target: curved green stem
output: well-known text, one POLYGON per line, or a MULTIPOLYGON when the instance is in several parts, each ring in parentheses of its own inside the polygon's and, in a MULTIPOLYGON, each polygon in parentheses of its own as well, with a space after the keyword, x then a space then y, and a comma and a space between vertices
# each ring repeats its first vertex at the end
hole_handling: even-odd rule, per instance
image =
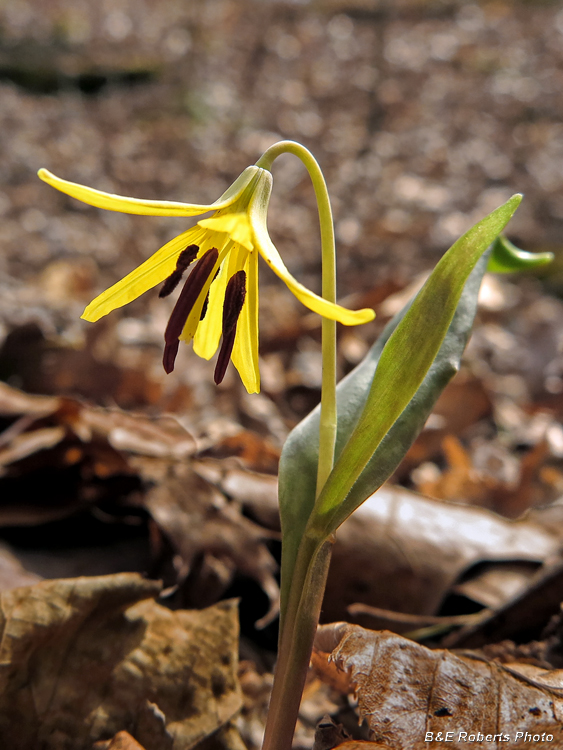
MULTIPOLYGON (((289 153, 295 155, 302 161, 310 176, 315 193, 318 208, 321 239, 322 261, 322 297, 331 302, 336 302, 335 239, 332 212, 326 183, 319 165, 309 150, 297 142, 289 141, 281 141, 269 148, 257 162, 256 166, 270 170, 273 162, 280 154, 289 153)), ((322 318, 322 381, 318 468, 317 475, 317 495, 319 494, 333 468, 337 424, 336 401, 336 321, 322 318)))
MULTIPOLYGON (((306 534, 301 541, 291 579, 286 609, 280 625, 279 650, 264 739, 263 750, 290 750, 322 603, 331 554, 333 539, 320 538, 314 534, 306 534)), ((280 154, 289 153, 298 157, 307 169, 314 188, 319 214, 322 254, 322 296, 334 304, 336 299, 335 241, 332 213, 327 187, 321 169, 312 154, 303 145, 290 141, 282 141, 269 148, 257 162, 258 167, 270 170, 273 162, 280 154)), ((322 384, 316 493, 318 497, 333 468, 337 423, 336 398, 336 321, 322 318, 322 384)))

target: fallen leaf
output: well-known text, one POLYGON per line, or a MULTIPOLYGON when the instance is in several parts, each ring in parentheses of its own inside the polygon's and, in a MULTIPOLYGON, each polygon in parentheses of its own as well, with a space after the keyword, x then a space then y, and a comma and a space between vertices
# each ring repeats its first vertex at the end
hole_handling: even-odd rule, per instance
POLYGON ((277 473, 279 458, 279 450, 268 440, 248 430, 244 430, 228 436, 217 442, 201 455, 218 458, 224 458, 234 456, 238 457, 247 468, 257 471, 269 473, 277 473))
POLYGON ((102 749, 102 743, 96 743, 95 750, 145 750, 145 748, 141 745, 126 731, 119 731, 113 738, 109 743, 110 744, 103 743, 104 747, 102 749))
MULTIPOLYGON (((74 398, 64 397, 59 398, 29 395, 0 382, 0 417, 4 417, 8 424, 0 436, 0 525, 27 525, 41 523, 69 515, 104 498, 104 492, 111 479, 130 478, 129 492, 139 487, 140 481, 128 458, 133 455, 153 456, 173 460, 184 460, 195 453, 197 445, 193 436, 172 417, 153 419, 143 415, 130 414, 121 410, 90 406, 74 398)), ((112 495, 127 495, 127 489, 122 487, 112 495)))
POLYGON ((392 750, 391 746, 386 744, 382 744, 378 742, 374 742, 362 740, 350 740, 336 746, 335 750, 392 750))
MULTIPOLYGON (((517 561, 540 564, 559 549, 560 543, 554 523, 549 527, 542 528, 539 510, 532 518, 510 521, 482 508, 440 501, 424 497, 398 486, 385 485, 369 499, 338 529, 323 607, 323 617, 326 622, 347 618, 347 606, 360 603, 392 611, 421 615, 435 615, 454 585, 479 563, 517 561)), ((511 596, 507 591, 505 602, 511 596)))
POLYGON ((452 589, 453 593, 462 595, 491 609, 499 608, 525 590, 529 586, 539 566, 531 562, 506 562, 508 563, 486 564, 481 566, 481 570, 468 580, 457 584, 452 589))
POLYGON ((25 432, 13 437, 8 448, 0 451, 0 477, 7 472, 5 468, 32 455, 56 446, 64 439, 66 433, 64 427, 60 426, 44 428, 25 432))
POLYGON ((547 441, 541 440, 519 459, 506 449, 494 443, 481 446, 480 454, 481 462, 476 461, 476 453, 471 454, 454 435, 446 434, 442 440, 442 448, 448 467, 436 477, 426 480, 420 468, 412 473, 417 489, 424 494, 441 499, 487 507, 507 517, 517 518, 532 506, 544 504, 553 500, 553 484, 557 488, 558 476, 549 477, 544 471, 544 463, 549 453, 547 441))
POLYGON ((0 415, 17 415, 23 414, 30 415, 35 417, 46 416, 52 414, 59 408, 61 401, 59 397, 49 396, 31 395, 8 385, 0 381, 0 415))
POLYGON ((31 585, 37 583, 41 580, 40 576, 28 571, 6 545, 0 543, 0 591, 31 585))
MULTIPOLYGON (((442 442, 447 435, 460 436, 470 427, 491 414, 492 406, 490 397, 479 379, 462 370, 446 387, 438 399, 426 425, 409 450, 395 474, 396 478, 402 479, 408 476, 413 468, 425 462, 434 460, 440 455, 442 442)), ((424 492, 421 486, 416 486, 418 490, 424 492)))
POLYGON ((195 472, 208 481, 216 485, 229 497, 241 503, 247 513, 265 527, 276 531, 280 531, 280 524, 278 500, 278 483, 277 476, 245 469, 240 463, 238 459, 221 459, 203 458, 192 461, 192 466, 195 472))
MULTIPOLYGON (((414 615, 403 613, 395 612, 358 603, 349 606, 348 611, 357 623, 372 630, 389 630, 398 634, 409 634, 410 638, 417 640, 421 639, 414 636, 412 632, 428 629, 434 632, 446 632, 453 628, 472 623, 477 618, 475 614, 447 616, 414 615)), ((480 617, 487 610, 483 610, 479 613, 480 617)))
POLYGON ((343 622, 320 627, 315 644, 316 650, 322 652, 336 667, 348 673, 351 687, 357 695, 359 714, 367 723, 373 740, 396 750, 419 750, 430 747, 440 747, 447 732, 452 732, 450 747, 454 750, 465 750, 469 737, 481 732, 480 747, 493 749, 498 746, 498 735, 509 735, 511 747, 520 750, 531 746, 525 735, 535 737, 533 747, 546 750, 563 743, 563 689, 553 687, 498 664, 455 654, 444 650, 433 651, 392 633, 369 631, 343 622), (551 738, 540 740, 542 734, 551 738))
POLYGON ((0 675, 0 736, 9 750, 28 750, 32 748, 86 750, 94 742, 110 738, 126 726, 147 750, 164 750, 166 743, 153 744, 154 728, 146 732, 147 723, 161 724, 161 735, 173 740, 174 750, 187 750, 226 724, 242 705, 237 676, 238 624, 236 601, 227 601, 203 611, 170 611, 151 600, 160 590, 159 582, 145 580, 136 574, 118 574, 110 576, 48 581, 2 593, 0 621, 2 671, 0 675), (153 720, 147 720, 147 704, 155 707, 148 712, 153 720))
POLYGON ((346 731, 343 726, 334 722, 328 714, 317 723, 314 742, 312 750, 331 750, 344 741, 349 739, 350 735, 346 731))
POLYGON ((542 629, 552 616, 559 612, 563 582, 563 561, 557 559, 544 567, 539 569, 525 590, 514 598, 510 598, 504 605, 478 622, 449 635, 443 643, 449 647, 462 648, 477 648, 491 642, 507 639, 522 641, 538 636, 542 629))
MULTIPOLYGON (((195 560, 203 555, 218 573, 215 589, 206 582, 207 591, 199 591, 199 600, 205 602, 205 597, 218 598, 230 583, 236 571, 256 580, 267 595, 270 602, 269 612, 256 623, 257 627, 264 627, 276 617, 279 605, 279 590, 274 575, 277 569, 277 564, 264 543, 266 539, 279 537, 277 533, 269 531, 246 518, 241 514, 239 506, 228 501, 218 488, 201 477, 186 464, 165 464, 156 461, 154 467, 158 473, 154 487, 145 494, 142 501, 155 521, 172 543, 181 561, 179 568, 180 579, 185 578, 191 570, 195 560)), ((149 461, 143 459, 145 477, 149 472, 149 461)))

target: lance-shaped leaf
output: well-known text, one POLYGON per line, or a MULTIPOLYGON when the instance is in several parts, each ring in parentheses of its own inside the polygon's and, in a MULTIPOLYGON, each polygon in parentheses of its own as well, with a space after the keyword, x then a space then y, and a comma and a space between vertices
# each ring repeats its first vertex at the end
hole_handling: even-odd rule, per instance
MULTIPOLYGON (((420 294, 389 323, 364 360, 337 387, 338 426, 335 456, 339 470, 346 476, 348 459, 341 459, 349 448, 347 444, 362 414, 373 429, 361 446, 364 463, 348 490, 349 496, 338 517, 338 504, 346 496, 329 496, 333 502, 331 519, 326 511, 327 494, 324 490, 319 500, 325 502, 325 519, 339 521, 330 528, 335 528, 391 475, 422 428, 442 390, 457 370, 473 323, 480 283, 486 268, 486 261, 479 262, 479 258, 512 216, 521 198, 515 195, 511 200, 470 230, 445 254, 420 294), (385 346, 402 324, 403 336, 393 348, 394 366, 384 371, 401 400, 384 414, 373 403, 373 382, 379 390, 381 379, 374 378, 385 346), (411 352, 427 336, 423 362, 412 362, 411 352), (405 323, 411 341, 405 342, 405 323), (371 410, 366 418, 368 394, 371 410), (402 373, 408 371, 412 377, 403 379, 402 373)), ((283 541, 282 580, 282 613, 285 607, 298 549, 315 503, 315 471, 318 453, 319 408, 317 408, 294 429, 286 441, 280 463, 279 494, 283 541)), ((334 471, 325 489, 333 489, 334 471)))
POLYGON ((522 196, 518 194, 480 221, 458 240, 442 258, 389 339, 381 355, 364 409, 351 437, 344 448, 315 505, 315 518, 310 520, 317 533, 331 534, 364 499, 351 491, 379 445, 416 393, 436 357, 454 315, 466 281, 481 256, 506 225, 521 201, 522 196))

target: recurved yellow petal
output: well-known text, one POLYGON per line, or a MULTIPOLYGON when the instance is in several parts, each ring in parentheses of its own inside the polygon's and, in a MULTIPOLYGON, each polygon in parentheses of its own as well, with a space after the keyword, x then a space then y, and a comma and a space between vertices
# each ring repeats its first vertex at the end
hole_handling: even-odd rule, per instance
POLYGON ((60 191, 87 204, 104 209, 131 214, 167 216, 193 216, 227 207, 236 201, 244 191, 256 174, 257 167, 248 167, 221 197, 218 201, 211 204, 194 204, 166 201, 158 201, 138 199, 107 193, 59 178, 44 168, 39 170, 38 175, 42 180, 60 191))
POLYGON ((289 272, 282 260, 277 250, 270 239, 264 222, 256 221, 253 227, 256 246, 262 256, 278 277, 282 279, 295 296, 308 308, 326 318, 335 320, 347 326, 363 324, 374 319, 375 313, 372 309, 366 308, 355 311, 349 310, 339 305, 329 302, 312 292, 297 281, 289 272))
POLYGON ((247 290, 244 304, 238 321, 236 335, 231 359, 239 374, 244 385, 249 393, 258 393, 260 389, 260 378, 258 362, 258 309, 259 305, 258 292, 258 261, 255 253, 249 253, 244 268, 247 275, 247 290))
POLYGON ((167 243, 141 265, 93 300, 86 308, 81 318, 94 322, 114 310, 131 302, 147 291, 165 280, 175 269, 178 256, 181 251, 192 243, 199 244, 203 231, 196 226, 179 235, 167 243))
POLYGON ((209 292, 209 302, 205 317, 199 324, 194 338, 193 347, 196 354, 201 357, 208 360, 214 355, 218 347, 222 332, 222 321, 223 305, 226 286, 229 276, 229 260, 227 257, 222 265, 217 278, 211 285, 209 292))

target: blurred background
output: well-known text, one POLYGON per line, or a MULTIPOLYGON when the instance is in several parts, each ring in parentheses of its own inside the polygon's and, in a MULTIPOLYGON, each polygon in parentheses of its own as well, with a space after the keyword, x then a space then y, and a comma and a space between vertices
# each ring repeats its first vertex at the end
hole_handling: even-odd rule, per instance
MULTIPOLYGON (((163 333, 176 296, 160 300, 156 289, 93 325, 79 319, 86 304, 190 225, 187 220, 122 215, 90 208, 59 193, 37 179, 38 168, 102 190, 148 199, 211 203, 273 142, 295 138, 313 151, 326 175, 336 221, 339 298, 348 307, 375 307, 378 318, 367 326, 339 330, 339 374, 346 374, 361 360, 386 322, 409 300, 444 251, 470 226, 518 191, 526 197, 508 228, 509 239, 528 251, 553 251, 556 261, 535 274, 484 277, 475 329, 461 371, 450 384, 390 484, 339 532, 324 607, 324 620, 347 619, 400 632, 437 623, 436 617, 494 613, 528 589, 522 608, 503 620, 526 632, 493 629, 490 640, 538 638, 563 599, 563 509, 563 2, 552 0, 0 0, 0 590, 51 578, 139 571, 164 581, 167 606, 201 608, 229 595, 241 598, 242 656, 265 673, 259 723, 243 732, 249 748, 259 747, 275 647, 276 562, 279 558, 276 476, 280 450, 287 432, 320 401, 320 319, 302 306, 262 263, 260 270, 260 341, 262 392, 249 398, 231 366, 221 387, 213 385, 213 366, 183 346, 170 377, 162 369, 163 333), (560 562, 549 597, 532 585, 554 559, 560 562), (269 610, 273 624, 259 633, 253 624, 269 610)), ((319 293, 321 269, 318 224, 311 184, 298 159, 285 155, 276 162, 268 229, 296 279, 319 293)), ((311 748, 316 720, 331 709, 320 702, 307 721, 298 747, 311 748)), ((563 665, 561 637, 557 662, 541 653, 540 665, 563 665)))
MULTIPOLYGON (((466 229, 518 191, 526 196, 508 230, 509 239, 527 250, 555 252, 555 262, 537 275, 485 278, 475 332, 462 369, 393 480, 432 497, 478 505, 510 517, 559 498, 563 492, 563 254, 563 4, 546 0, 327 0, 283 2, 271 0, 1 0, 0 5, 0 380, 12 389, 2 395, 2 538, 36 551, 41 545, 133 543, 89 559, 27 554, 24 563, 34 575, 57 576, 135 568, 175 580, 151 566, 161 554, 184 580, 194 559, 215 560, 180 603, 201 605, 229 588, 236 570, 270 586, 273 564, 253 570, 233 552, 225 572, 203 543, 178 562, 166 523, 161 537, 144 513, 130 510, 144 483, 155 479, 135 455, 180 457, 207 450, 219 461, 234 456, 249 470, 271 475, 265 493, 274 504, 265 515, 249 506, 249 475, 237 491, 223 482, 220 490, 275 536, 275 476, 280 448, 287 433, 320 398, 320 320, 300 305, 266 267, 261 267, 261 394, 249 398, 231 367, 220 389, 212 383, 213 366, 182 346, 174 374, 165 377, 161 364, 163 333, 174 299, 160 300, 156 289, 93 325, 79 319, 86 304, 188 226, 186 220, 122 215, 87 207, 53 190, 36 178, 38 168, 107 191, 142 198, 206 203, 215 200, 247 165, 278 139, 297 139, 311 149, 325 173, 333 204, 337 238, 339 297, 348 307, 374 306, 378 318, 366 327, 340 330, 339 368, 342 376, 360 361, 386 321, 406 303, 438 258, 466 229), (139 412, 152 419, 168 413, 196 438, 190 449, 179 432, 156 432, 143 421, 143 439, 111 412, 90 412, 83 402, 139 412), (83 399, 52 402, 22 401, 17 391, 83 399), (127 522, 112 527, 109 520, 120 514, 127 522), (36 499, 22 510, 25 491, 36 499), (65 517, 63 526, 44 526, 65 517)), ((320 292, 320 251, 313 191, 303 166, 286 155, 275 163, 269 230, 283 258, 299 281, 320 292)), ((250 624, 266 610, 265 596, 247 619, 250 624)), ((226 468, 200 474, 216 485, 226 468)))
MULTIPOLYGON (((124 364, 155 382, 153 390, 110 394, 125 406, 155 401, 183 385, 197 391, 197 405, 216 401, 207 366, 185 349, 175 374, 165 382, 157 354, 170 306, 151 293, 94 327, 78 320, 84 304, 186 227, 186 221, 127 216, 91 209, 55 192, 35 178, 41 165, 65 178, 109 191, 143 198, 211 202, 272 143, 281 138, 298 139, 313 151, 325 172, 333 203, 338 241, 339 295, 349 304, 375 304, 429 268, 465 229, 518 190, 527 198, 510 226, 510 237, 528 250, 559 250, 563 225, 563 9, 560 2, 417 0, 328 0, 284 2, 235 0, 155 0, 106 2, 5 0, 0 4, 0 280, 0 329, 2 338, 25 325, 23 352, 14 333, 0 360, 0 378, 36 390, 73 390, 103 402, 105 386, 84 367, 81 375, 61 372, 53 357, 29 364, 35 339, 44 336, 78 350, 89 335, 97 361, 124 364), (116 354, 111 336, 126 348, 116 354)), ((301 416, 314 400, 319 377, 316 321, 299 322, 305 312, 266 269, 261 269, 264 388, 272 394, 297 387, 290 413, 301 416), (301 348, 280 360, 275 353, 294 346, 297 331, 301 348), (279 371, 296 370, 287 384, 279 371)), ((289 267, 303 283, 320 290, 319 244, 312 189, 298 160, 285 156, 276 163, 270 231, 289 267)), ((361 357, 378 324, 345 332, 343 368, 361 357)), ((555 266, 549 283, 558 288, 555 266)))

